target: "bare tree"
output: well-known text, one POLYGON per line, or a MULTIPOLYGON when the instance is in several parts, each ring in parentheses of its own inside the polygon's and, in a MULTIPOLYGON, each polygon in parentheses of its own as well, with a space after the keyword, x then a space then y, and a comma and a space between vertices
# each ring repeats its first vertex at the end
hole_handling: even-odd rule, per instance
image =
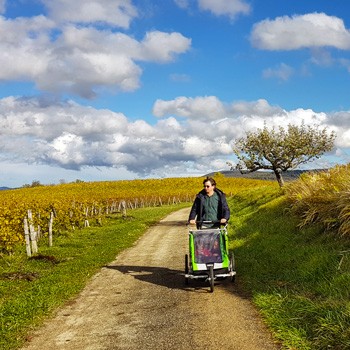
POLYGON ((239 161, 236 168, 242 172, 253 172, 262 169, 273 171, 280 186, 283 187, 284 183, 282 173, 290 169, 295 169, 298 165, 303 164, 318 158, 323 154, 333 149, 336 136, 334 132, 328 133, 327 128, 320 129, 318 126, 306 126, 303 122, 300 126, 289 124, 287 128, 279 127, 277 131, 273 128, 269 130, 265 124, 264 129, 259 129, 255 132, 247 132, 246 136, 237 140, 234 147, 234 152, 239 161))

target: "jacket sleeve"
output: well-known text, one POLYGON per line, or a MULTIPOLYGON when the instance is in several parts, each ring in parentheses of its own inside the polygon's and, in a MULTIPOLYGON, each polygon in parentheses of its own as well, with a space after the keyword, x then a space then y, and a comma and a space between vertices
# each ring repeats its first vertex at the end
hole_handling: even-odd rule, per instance
POLYGON ((196 197, 196 199, 194 201, 190 212, 188 221, 193 220, 196 218, 197 214, 197 210, 199 203, 198 197, 196 197))

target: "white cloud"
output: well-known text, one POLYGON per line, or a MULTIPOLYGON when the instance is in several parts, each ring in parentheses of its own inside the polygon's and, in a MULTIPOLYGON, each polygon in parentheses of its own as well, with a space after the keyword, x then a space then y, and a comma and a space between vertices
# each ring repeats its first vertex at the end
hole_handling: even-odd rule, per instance
POLYGON ((155 102, 155 110, 165 115, 154 126, 143 120, 130 121, 125 115, 107 110, 99 110, 79 105, 72 102, 51 104, 34 99, 21 99, 10 97, 0 100, 0 128, 1 132, 0 145, 1 162, 14 162, 38 164, 76 171, 93 167, 124 169, 131 174, 143 177, 152 176, 177 176, 215 170, 212 166, 222 164, 233 157, 232 146, 234 140, 257 128, 262 128, 265 122, 269 127, 286 127, 289 123, 300 124, 321 125, 337 132, 338 136, 336 143, 337 148, 350 147, 350 137, 349 133, 350 111, 335 114, 317 113, 311 110, 299 109, 288 111, 276 106, 272 106, 265 100, 225 103, 212 96, 191 98, 182 97, 171 101, 155 102), (214 118, 211 113, 201 114, 209 106, 215 113, 215 106, 222 110, 214 118), (170 110, 173 116, 165 117, 170 110))
POLYGON ((191 40, 185 37, 179 33, 167 33, 156 31, 151 32, 147 32, 145 37, 141 44, 141 54, 139 58, 143 60, 148 60, 158 62, 168 62, 173 60, 175 55, 186 52, 189 48, 191 44, 191 40))
MULTIPOLYGON (((2 134, 0 141, 1 161, 7 161, 26 162, 57 166, 63 168, 77 170, 86 167, 111 167, 124 168, 133 173, 146 175, 170 165, 179 168, 184 162, 196 160, 197 155, 203 152, 199 145, 188 145, 189 128, 183 126, 174 118, 161 119, 154 127, 141 119, 130 123, 124 115, 105 110, 98 110, 81 106, 71 102, 67 103, 53 104, 40 103, 37 99, 17 99, 12 97, 0 100, 0 127, 2 134)), ((203 143, 211 146, 206 150, 205 156, 213 157, 218 153, 226 153, 229 146, 212 138, 207 140, 203 138, 203 143)))
POLYGON ((278 67, 274 68, 268 68, 263 71, 263 77, 266 78, 277 78, 278 80, 287 81, 293 75, 294 71, 294 69, 288 65, 283 63, 280 63, 278 67))
POLYGON ((331 53, 323 48, 316 48, 311 50, 312 54, 311 60, 310 58, 311 63, 315 64, 319 66, 328 67, 332 65, 335 61, 332 56, 331 53))
POLYGON ((341 65, 345 67, 350 74, 350 60, 346 59, 340 59, 339 61, 341 65))
POLYGON ((175 73, 171 74, 170 77, 169 77, 171 81, 178 82, 186 83, 191 81, 191 77, 189 75, 185 74, 184 74, 175 73))
POLYGON ((195 98, 179 97, 171 101, 157 100, 154 105, 153 110, 153 114, 158 117, 162 117, 166 115, 170 115, 174 114, 179 116, 186 117, 193 119, 212 120, 216 120, 225 116, 225 108, 223 104, 217 97, 213 96, 209 96, 205 97, 197 97, 195 98))
POLYGON ((260 99, 255 101, 249 102, 245 101, 237 102, 232 103, 230 110, 235 116, 241 116, 254 117, 258 116, 263 117, 269 117, 272 115, 280 115, 280 114, 284 115, 285 111, 280 107, 272 106, 264 99, 260 99))
POLYGON ((211 152, 211 142, 203 138, 204 137, 201 138, 197 136, 190 136, 189 138, 184 141, 184 153, 192 156, 199 157, 203 157, 210 156, 211 152))
POLYGON ((234 102, 230 104, 220 101, 217 97, 213 96, 198 97, 192 98, 182 96, 170 101, 158 100, 156 101, 153 107, 153 114, 158 117, 163 117, 169 115, 174 115, 182 117, 186 117, 190 120, 196 120, 204 122, 208 122, 212 121, 216 122, 226 118, 234 118, 242 116, 258 116, 265 117, 277 114, 284 113, 280 107, 271 106, 266 100, 262 99, 252 102, 242 101, 234 102))
POLYGON ((268 19, 254 25, 251 35, 251 42, 254 47, 266 50, 295 50, 303 48, 332 47, 344 50, 350 49, 350 31, 346 29, 343 20, 333 16, 329 16, 323 13, 310 13, 312 14, 279 17, 273 20, 268 19))
POLYGON ((201 135, 197 135, 195 136, 190 136, 184 140, 183 147, 184 154, 192 156, 201 158, 202 157, 209 157, 214 155, 212 154, 219 154, 223 155, 232 153, 232 149, 230 145, 220 138, 215 138, 212 140, 206 138, 201 135))
POLYGON ((33 79, 43 73, 47 67, 48 62, 50 55, 50 41, 48 33, 54 26, 53 22, 43 16, 38 16, 30 19, 22 18, 10 20, 0 17, 0 49, 2 53, 0 57, 0 79, 5 80, 18 80, 22 79, 29 80, 33 79))
POLYGON ((212 12, 215 16, 228 16, 232 19, 236 18, 239 14, 249 14, 251 10, 250 5, 246 1, 242 0, 198 0, 199 9, 212 12))
POLYGON ((131 22, 138 14, 136 7, 132 5, 131 0, 73 0, 75 1, 67 0, 41 0, 48 9, 50 18, 54 19, 58 23, 66 23, 66 22, 91 24, 92 23, 103 23, 112 26, 124 28, 128 28, 131 22))
POLYGON ((0 49, 3 53, 0 58, 0 80, 24 80, 33 81, 40 90, 57 93, 70 93, 87 98, 93 98, 97 93, 99 88, 105 88, 115 91, 133 91, 139 88, 142 71, 136 61, 143 61, 167 63, 173 61, 176 55, 186 52, 190 47, 192 41, 178 33, 149 32, 145 36, 144 40, 140 41, 121 33, 92 28, 76 27, 71 25, 63 27, 61 32, 56 38, 51 37, 51 31, 55 29, 54 22, 43 16, 29 18, 21 18, 13 20, 0 19, 0 49))
POLYGON ((189 0, 174 0, 174 1, 178 7, 181 7, 179 8, 185 9, 189 7, 189 0))

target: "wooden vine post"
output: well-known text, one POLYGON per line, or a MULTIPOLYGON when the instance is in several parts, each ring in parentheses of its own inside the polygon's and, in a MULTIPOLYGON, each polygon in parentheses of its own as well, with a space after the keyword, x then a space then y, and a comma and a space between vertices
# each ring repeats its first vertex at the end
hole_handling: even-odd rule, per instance
POLYGON ((48 243, 49 247, 52 247, 52 231, 53 225, 54 213, 52 212, 50 212, 49 227, 48 232, 49 230, 48 235, 48 243))
POLYGON ((119 211, 121 211, 123 219, 124 218, 127 216, 126 209, 126 204, 125 200, 122 200, 120 203, 119 207, 119 211))
POLYGON ((25 238, 26 248, 26 252, 28 257, 31 257, 32 253, 31 255, 30 237, 29 232, 28 221, 26 217, 24 219, 24 230, 25 238))
POLYGON ((88 227, 90 226, 89 223, 88 216, 89 212, 89 208, 88 206, 85 210, 85 216, 84 227, 88 227))
POLYGON ((32 212, 29 208, 28 213, 28 215, 29 229, 31 245, 32 253, 35 254, 38 252, 37 239, 37 234, 34 228, 32 216, 32 212))

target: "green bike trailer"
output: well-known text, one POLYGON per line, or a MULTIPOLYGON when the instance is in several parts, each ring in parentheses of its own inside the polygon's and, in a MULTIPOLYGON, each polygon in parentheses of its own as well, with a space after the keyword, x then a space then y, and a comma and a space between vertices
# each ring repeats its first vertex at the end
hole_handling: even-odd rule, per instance
POLYGON ((188 286, 190 279, 203 280, 209 283, 211 292, 214 292, 214 284, 215 280, 230 278, 232 282, 234 282, 236 273, 235 268, 234 254, 228 250, 228 244, 227 225, 223 227, 217 228, 210 228, 193 230, 189 229, 189 253, 185 255, 185 281, 188 286))

